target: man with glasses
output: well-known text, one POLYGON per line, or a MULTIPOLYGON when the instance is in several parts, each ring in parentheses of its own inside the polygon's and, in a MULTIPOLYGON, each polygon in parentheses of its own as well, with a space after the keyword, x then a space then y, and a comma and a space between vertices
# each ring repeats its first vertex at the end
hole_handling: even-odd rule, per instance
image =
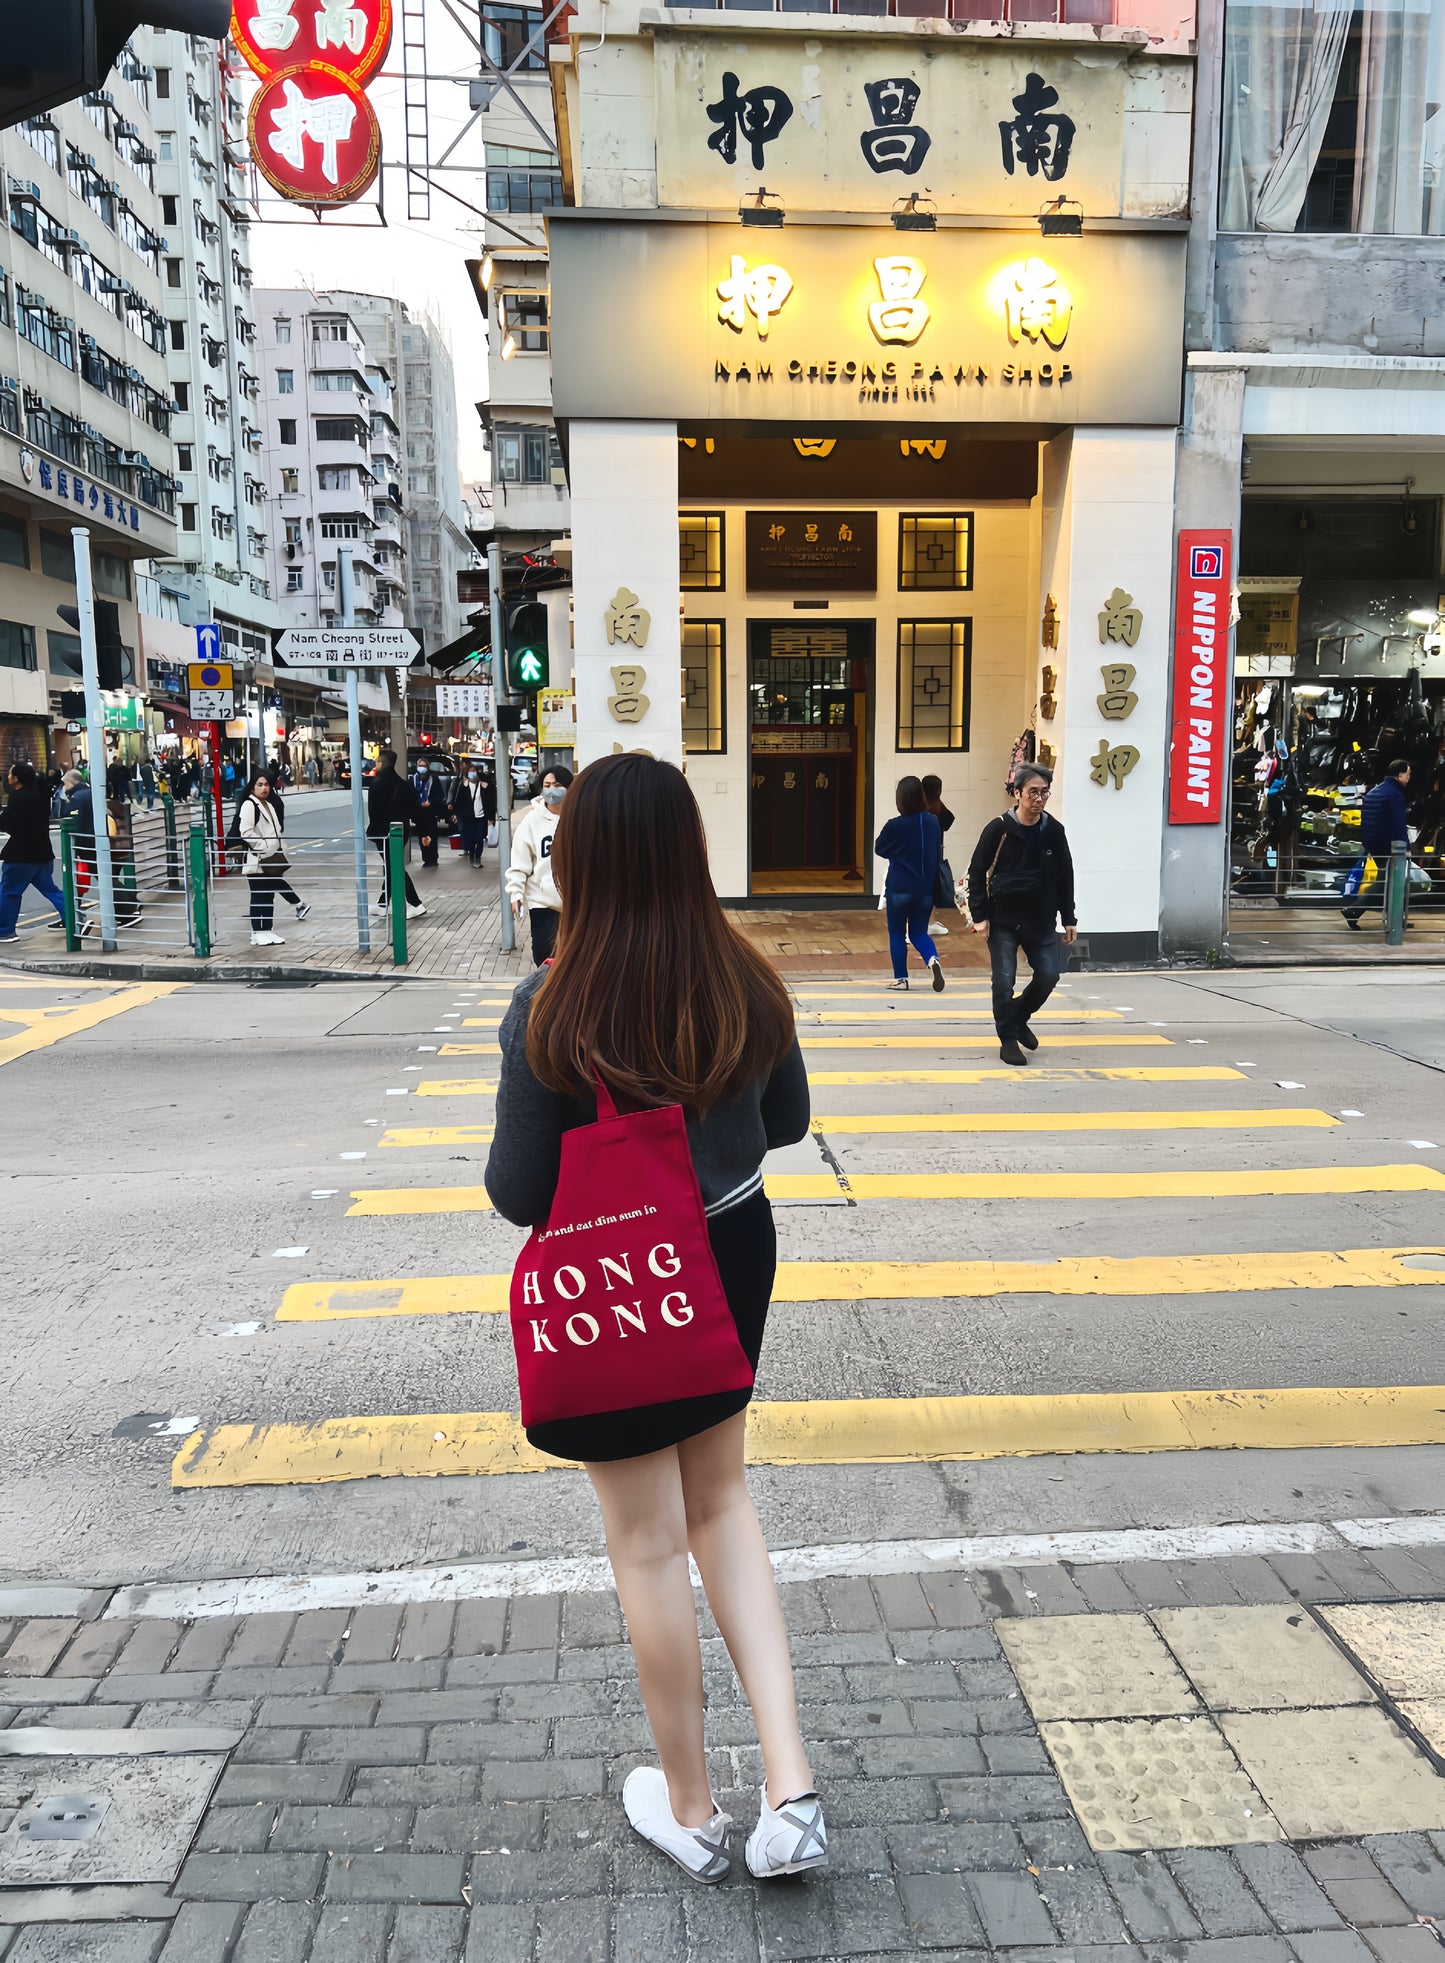
POLYGON ((1046 813, 1052 782, 1050 771, 1037 763, 1018 767, 1011 785, 1015 808, 985 825, 968 868, 968 900, 973 929, 987 938, 991 957, 993 1009, 1002 1062, 1021 1066, 1039 1045, 1028 1020, 1050 996, 1063 969, 1063 946, 1072 946, 1077 938, 1072 858, 1062 825, 1046 813), (1022 995, 1014 996, 1019 949, 1024 950, 1033 974, 1022 995), (1056 930, 1056 921, 1062 921, 1062 937, 1056 930))

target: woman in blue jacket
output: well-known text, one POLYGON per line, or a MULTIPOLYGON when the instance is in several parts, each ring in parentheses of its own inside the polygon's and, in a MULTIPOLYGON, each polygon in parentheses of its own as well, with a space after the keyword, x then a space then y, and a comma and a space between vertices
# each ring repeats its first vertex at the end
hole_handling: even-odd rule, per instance
POLYGON ((895 795, 899 815, 886 822, 875 843, 875 854, 889 860, 884 895, 894 978, 892 988, 907 991, 907 948, 909 940, 932 973, 932 989, 940 992, 946 984, 935 946, 928 932, 937 875, 942 856, 942 830, 939 819, 928 810, 922 783, 915 775, 900 779, 895 795))

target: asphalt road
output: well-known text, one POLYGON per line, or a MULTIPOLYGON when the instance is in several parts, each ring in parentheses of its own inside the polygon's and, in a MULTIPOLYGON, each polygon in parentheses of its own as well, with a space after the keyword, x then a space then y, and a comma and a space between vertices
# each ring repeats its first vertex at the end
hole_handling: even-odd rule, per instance
MULTIPOLYGON (((479 1185, 488 1146, 476 1137, 408 1138, 489 1124, 491 1095, 417 1094, 424 1084, 495 1079, 495 1057, 437 1054, 448 1042, 490 1043, 503 989, 410 982, 281 989, 197 985, 148 998, 1 972, 0 1070, 10 1265, 0 1357, 0 1576, 101 1581, 308 1572, 601 1549, 594 1509, 578 1472, 320 1482, 300 1465, 292 1483, 173 1488, 176 1456, 229 1425, 266 1447, 284 1426, 342 1419, 384 1467, 398 1417, 510 1411, 515 1396, 505 1318, 486 1314, 364 1314, 345 1320, 277 1321, 289 1285, 495 1274, 509 1270, 522 1236, 488 1211, 349 1211, 415 1205, 417 1190, 479 1185), (27 1028, 55 1040, 15 1055, 27 1028)), ((928 1073, 998 1068, 976 976, 944 994, 890 997, 868 982, 798 984, 811 1072, 854 1079, 886 1071, 915 1081, 815 1083, 814 1110, 852 1198, 811 1143, 789 1153, 777 1170, 805 1202, 777 1207, 784 1262, 1019 1262, 1417 1250, 1411 1286, 1281 1286, 1278 1264, 1234 1260, 1230 1285, 1207 1293, 1173 1274, 1145 1293, 955 1292, 777 1304, 757 1393, 761 1404, 840 1399, 926 1419, 931 1398, 1071 1398, 1189 1390, 1312 1390, 1440 1383, 1445 1352, 1445 1258, 1417 1252, 1445 1246, 1445 1066, 1440 972, 1070 977, 1029 1070, 970 1082, 916 1081, 928 1073), (906 1187, 922 1175, 1095 1175, 1095 1190, 932 1193, 906 1187), (915 1129, 915 1124, 967 1115, 1029 1128, 985 1131, 915 1129), (1228 1077, 1101 1077, 1101 1070, 1229 1071, 1228 1077), (1186 1192, 1142 1191, 1164 1174, 1181 1174, 1186 1192), (887 1116, 904 1130, 848 1129, 887 1116)), ((928 1462, 760 1464, 753 1475, 775 1545, 1000 1531, 1352 1517, 1440 1509, 1445 1446, 1367 1444, 1348 1449, 1109 1452, 928 1462)), ((329 822, 320 798, 296 801, 294 827, 329 822)))

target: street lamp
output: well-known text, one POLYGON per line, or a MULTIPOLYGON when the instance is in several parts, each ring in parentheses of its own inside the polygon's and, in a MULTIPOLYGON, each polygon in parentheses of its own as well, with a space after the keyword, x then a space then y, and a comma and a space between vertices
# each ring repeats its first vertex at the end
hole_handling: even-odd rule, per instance
POLYGON ((897 231, 937 231, 936 209, 926 188, 922 193, 912 192, 896 203, 891 213, 892 223, 897 231))
POLYGON ((739 207, 739 217, 742 225, 756 227, 781 228, 784 223, 784 210, 780 196, 760 186, 750 200, 746 193, 739 207))
POLYGON ((1084 209, 1077 201, 1061 195, 1054 200, 1044 205, 1036 215, 1042 237, 1082 236, 1084 209))

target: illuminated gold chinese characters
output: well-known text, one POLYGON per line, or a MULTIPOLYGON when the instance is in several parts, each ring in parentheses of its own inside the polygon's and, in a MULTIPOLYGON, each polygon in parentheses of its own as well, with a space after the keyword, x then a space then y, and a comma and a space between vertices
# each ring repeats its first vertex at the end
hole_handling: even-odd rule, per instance
POLYGON ((1005 308, 1008 335, 1011 343, 1044 341, 1055 350, 1063 348, 1071 324, 1073 307, 1072 297, 1052 267, 1036 256, 1010 267, 1011 282, 1005 292, 1005 308))
POLYGON ((639 596, 624 586, 619 588, 605 611, 605 624, 608 643, 628 642, 639 648, 645 647, 650 626, 650 613, 639 605, 639 596))
POLYGON ((877 257, 873 263, 883 298, 869 306, 869 319, 875 336, 880 343, 911 345, 919 339, 930 319, 930 307, 919 297, 928 273, 923 261, 907 256, 877 257))
POLYGON ((1133 604, 1133 596, 1119 587, 1115 587, 1098 616, 1100 642, 1115 641, 1133 647, 1137 643, 1143 622, 1142 610, 1133 604))
POLYGON ((743 333, 749 312, 754 317, 759 339, 767 339, 772 319, 780 312, 793 290, 793 280, 787 270, 775 263, 763 263, 749 269, 744 256, 733 254, 730 275, 717 286, 719 320, 739 333, 743 333))
POLYGON ((947 451, 947 439, 940 438, 928 439, 906 438, 900 440, 900 453, 906 457, 912 455, 922 456, 926 455, 935 461, 941 461, 947 451))
POLYGON ((1043 646, 1050 649, 1057 649, 1059 641, 1058 607, 1056 597, 1051 593, 1046 596, 1041 625, 1041 641, 1043 646))
POLYGON ((1057 713, 1057 690, 1058 672, 1055 666, 1045 665, 1042 670, 1041 685, 1041 694, 1039 700, 1039 714, 1042 719, 1052 721, 1057 713))
POLYGON ((821 459, 830 456, 836 446, 836 438, 806 437, 793 437, 794 448, 800 456, 817 458, 821 459))
POLYGON ((608 707, 613 719, 621 723, 636 724, 644 718, 650 705, 650 698, 641 692, 646 676, 646 670, 637 666, 622 666, 610 668, 615 693, 608 698, 608 707))
POLYGON ((1096 785, 1104 786, 1111 782, 1116 790, 1121 790, 1124 778, 1135 768, 1141 757, 1138 748, 1127 745, 1111 746, 1106 736, 1100 739, 1099 746, 1091 761, 1090 778, 1096 785))
POLYGON ((1100 713, 1106 720, 1123 720, 1128 718, 1136 707, 1139 699, 1132 687, 1137 671, 1132 664, 1119 663, 1103 665, 1100 670, 1104 683, 1104 692, 1096 698, 1100 713))

